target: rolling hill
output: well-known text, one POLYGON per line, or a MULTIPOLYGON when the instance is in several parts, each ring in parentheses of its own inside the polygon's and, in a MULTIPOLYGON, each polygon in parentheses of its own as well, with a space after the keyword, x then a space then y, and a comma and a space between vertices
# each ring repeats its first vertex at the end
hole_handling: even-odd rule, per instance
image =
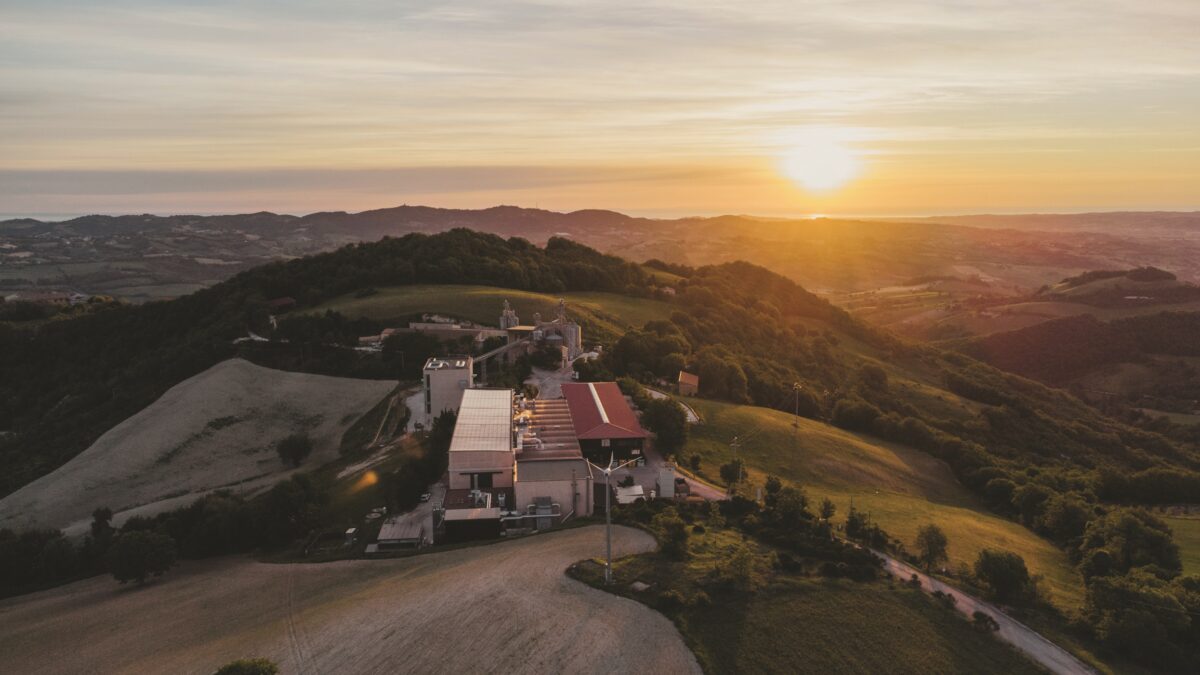
POLYGON ((804 487, 813 502, 829 496, 843 518, 851 504, 867 513, 890 534, 913 546, 918 527, 935 522, 946 531, 950 542, 951 566, 972 563, 981 549, 999 547, 1022 554, 1032 572, 1043 575, 1052 602, 1066 609, 1079 609, 1083 600, 1083 582, 1061 549, 1018 524, 990 513, 985 505, 960 484, 949 467, 925 453, 778 411, 689 398, 687 402, 699 412, 705 423, 693 427, 688 451, 699 455, 709 472, 734 458, 729 442, 739 438, 738 455, 748 463, 754 483, 762 483, 767 475, 775 475, 804 487))
POLYGON ((889 288, 926 275, 979 278, 1004 295, 1014 288, 1026 293, 1069 275, 1136 264, 1175 270, 1185 281, 1200 282, 1200 240, 1193 226, 1196 214, 1152 213, 1095 214, 1068 228, 1039 216, 1005 216, 1005 228, 985 219, 911 219, 901 222, 842 219, 771 219, 737 215, 660 219, 634 217, 612 211, 586 210, 565 213, 505 206, 470 211, 407 205, 358 213, 324 212, 302 216, 262 213, 211 216, 179 215, 86 216, 57 223, 25 219, 0 222, 0 244, 7 245, 6 264, 0 271, 0 291, 7 293, 33 287, 63 288, 110 294, 136 301, 184 295, 266 262, 331 250, 352 243, 463 227, 543 243, 554 237, 563 237, 635 260, 655 258, 691 265, 717 264, 741 259, 754 261, 812 289, 836 294, 889 288))
POLYGON ((401 323, 427 313, 438 314, 471 321, 483 325, 495 325, 504 301, 509 301, 523 321, 531 322, 534 312, 548 318, 553 316, 560 298, 567 300, 570 316, 585 328, 585 338, 590 341, 601 335, 611 341, 626 331, 670 312, 669 303, 647 298, 636 298, 614 293, 592 292, 569 292, 550 294, 485 286, 443 285, 418 285, 382 288, 366 297, 349 294, 329 300, 305 311, 310 314, 320 314, 331 310, 350 318, 364 318, 383 323, 401 323))
MULTIPOLYGON (((25 330, 0 326, 0 419, 9 425, 0 439, 0 469, 10 491, 57 468, 176 384, 246 350, 232 341, 250 332, 280 338, 294 317, 307 318, 313 328, 267 344, 287 349, 303 371, 324 351, 347 352, 329 339, 367 322, 438 310, 493 323, 501 300, 512 297, 524 314, 564 296, 604 335, 605 355, 580 370, 583 378, 633 377, 645 382, 674 377, 682 366, 699 374, 701 398, 692 402, 707 419, 688 446, 711 471, 732 456, 728 444, 736 434, 756 479, 770 472, 802 484, 816 497, 831 496, 845 514, 851 500, 893 535, 911 543, 916 527, 935 520, 951 534, 953 562, 965 562, 986 545, 1018 552, 1038 574, 1056 607, 1073 612, 1083 604, 1084 590, 1066 552, 1104 543, 1105 519, 1129 516, 1120 503, 1176 500, 1200 479, 1200 455, 1193 444, 1123 423, 1056 389, 987 365, 962 353, 906 342, 855 317, 779 274, 749 263, 670 267, 676 294, 654 299, 655 270, 555 237, 543 249, 526 241, 458 229, 436 235, 413 234, 249 270, 213 287, 171 302, 114 308, 25 330), (270 299, 292 297, 298 307, 276 323, 270 299), (794 407, 806 418, 792 428, 794 407)), ((352 354, 353 361, 322 361, 323 369, 336 372, 384 356, 352 354)), ((1153 552, 1169 575, 1180 565, 1168 545, 1153 552)))
POLYGON ((306 432, 314 442, 311 464, 317 465, 336 458, 343 433, 395 386, 395 382, 328 377, 271 370, 236 359, 225 361, 173 387, 151 405, 107 431, 96 442, 62 466, 0 500, 0 528, 20 529, 35 528, 61 529, 71 536, 86 533, 95 508, 111 508, 117 526, 133 515, 149 516, 188 504, 217 488, 252 493, 270 486, 297 471, 281 462, 273 445, 291 433, 306 432))

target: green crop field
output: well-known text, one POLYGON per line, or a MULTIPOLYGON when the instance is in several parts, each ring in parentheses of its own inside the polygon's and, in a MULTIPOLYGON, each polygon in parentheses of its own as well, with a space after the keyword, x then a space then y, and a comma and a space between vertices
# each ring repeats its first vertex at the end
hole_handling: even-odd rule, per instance
POLYGON ((534 312, 540 312, 545 320, 553 317, 560 297, 566 300, 570 317, 601 333, 600 337, 618 337, 631 327, 640 327, 649 320, 668 317, 673 307, 667 302, 600 292, 576 292, 557 295, 485 286, 457 285, 413 285, 381 288, 375 294, 361 298, 350 295, 335 298, 308 311, 315 314, 331 309, 350 317, 363 317, 381 321, 387 321, 423 313, 438 313, 492 326, 497 324, 505 300, 509 301, 524 323, 532 323, 534 312))
POLYGON ((1166 519, 1173 532, 1174 540, 1180 547, 1184 573, 1191 575, 1200 575, 1200 518, 1186 518, 1170 517, 1166 519))
POLYGON ((1083 601, 1083 584, 1063 551, 1020 525, 990 513, 956 481, 947 465, 920 451, 844 431, 816 421, 801 418, 797 429, 792 415, 774 410, 687 398, 705 422, 693 427, 685 454, 696 453, 702 458, 702 469, 709 477, 717 475, 718 467, 733 458, 729 442, 736 436, 742 439, 739 454, 747 463, 751 480, 761 484, 768 472, 804 487, 813 502, 829 496, 838 507, 837 521, 843 519, 851 503, 911 548, 918 528, 932 522, 943 528, 949 539, 950 566, 972 563, 982 548, 1004 549, 1022 555, 1033 574, 1044 575, 1043 586, 1052 602, 1063 609, 1078 609, 1083 601))

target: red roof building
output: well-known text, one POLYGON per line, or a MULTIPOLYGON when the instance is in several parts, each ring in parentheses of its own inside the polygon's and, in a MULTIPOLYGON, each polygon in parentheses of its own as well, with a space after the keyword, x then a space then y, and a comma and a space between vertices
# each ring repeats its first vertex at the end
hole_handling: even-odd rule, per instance
POLYGON ((576 437, 585 456, 601 465, 607 464, 610 458, 627 459, 641 456, 647 434, 640 425, 637 415, 629 405, 615 382, 598 382, 594 383, 563 383, 562 388, 576 437))

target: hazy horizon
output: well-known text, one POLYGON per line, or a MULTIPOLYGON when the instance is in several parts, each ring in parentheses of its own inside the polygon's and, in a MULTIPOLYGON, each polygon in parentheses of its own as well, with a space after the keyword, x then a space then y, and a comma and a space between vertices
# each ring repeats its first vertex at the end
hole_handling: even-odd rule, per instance
POLYGON ((881 220, 985 217, 1054 216, 1130 213, 1200 213, 1200 209, 1117 209, 1113 210, 1073 209, 1037 211, 1015 210, 971 213, 966 212, 881 214, 843 214, 839 213, 783 214, 717 212, 667 212, 626 210, 618 208, 603 208, 585 207, 574 209, 551 209, 534 205, 510 204, 493 204, 476 207, 450 207, 431 204, 410 204, 406 203, 361 210, 326 208, 311 210, 283 210, 261 209, 250 211, 213 211, 185 210, 166 212, 141 211, 73 213, 0 213, 0 221, 31 219, 46 222, 60 222, 87 216, 108 216, 112 217, 146 215, 161 217, 196 216, 203 217, 241 215, 264 212, 299 217, 319 213, 341 212, 358 213, 406 206, 437 209, 482 210, 503 206, 567 213, 590 210, 614 211, 630 217, 652 219, 671 220, 687 218, 709 218, 727 216, 753 218, 768 220, 809 220, 823 218, 838 220, 881 220))

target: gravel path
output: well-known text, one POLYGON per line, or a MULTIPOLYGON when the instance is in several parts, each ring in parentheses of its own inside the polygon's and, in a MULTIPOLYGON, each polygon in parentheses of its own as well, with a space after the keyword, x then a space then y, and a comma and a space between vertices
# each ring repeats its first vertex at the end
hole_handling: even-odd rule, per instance
MULTIPOLYGON (((699 673, 699 666, 668 619, 639 603, 587 587, 562 573, 569 564, 602 553, 604 528, 594 526, 540 535, 521 540, 395 560, 353 561, 325 564, 267 565, 236 557, 188 564, 144 588, 123 588, 108 578, 95 578, 48 591, 0 602, 0 672, 79 673, 212 673, 220 664, 240 657, 263 656, 278 661, 284 673, 509 672, 618 672, 699 673)), ((614 550, 623 555, 653 549, 654 539, 640 530, 614 528, 614 550)))
POLYGON ((1009 643, 1048 670, 1059 675, 1095 675, 1095 671, 1067 651, 1051 642, 1030 628, 1005 614, 996 607, 928 576, 908 565, 878 551, 872 551, 885 560, 885 569, 902 580, 906 580, 916 573, 925 592, 940 591, 951 595, 956 599, 955 608, 970 618, 976 610, 982 611, 993 617, 999 625, 998 637, 1009 643))

